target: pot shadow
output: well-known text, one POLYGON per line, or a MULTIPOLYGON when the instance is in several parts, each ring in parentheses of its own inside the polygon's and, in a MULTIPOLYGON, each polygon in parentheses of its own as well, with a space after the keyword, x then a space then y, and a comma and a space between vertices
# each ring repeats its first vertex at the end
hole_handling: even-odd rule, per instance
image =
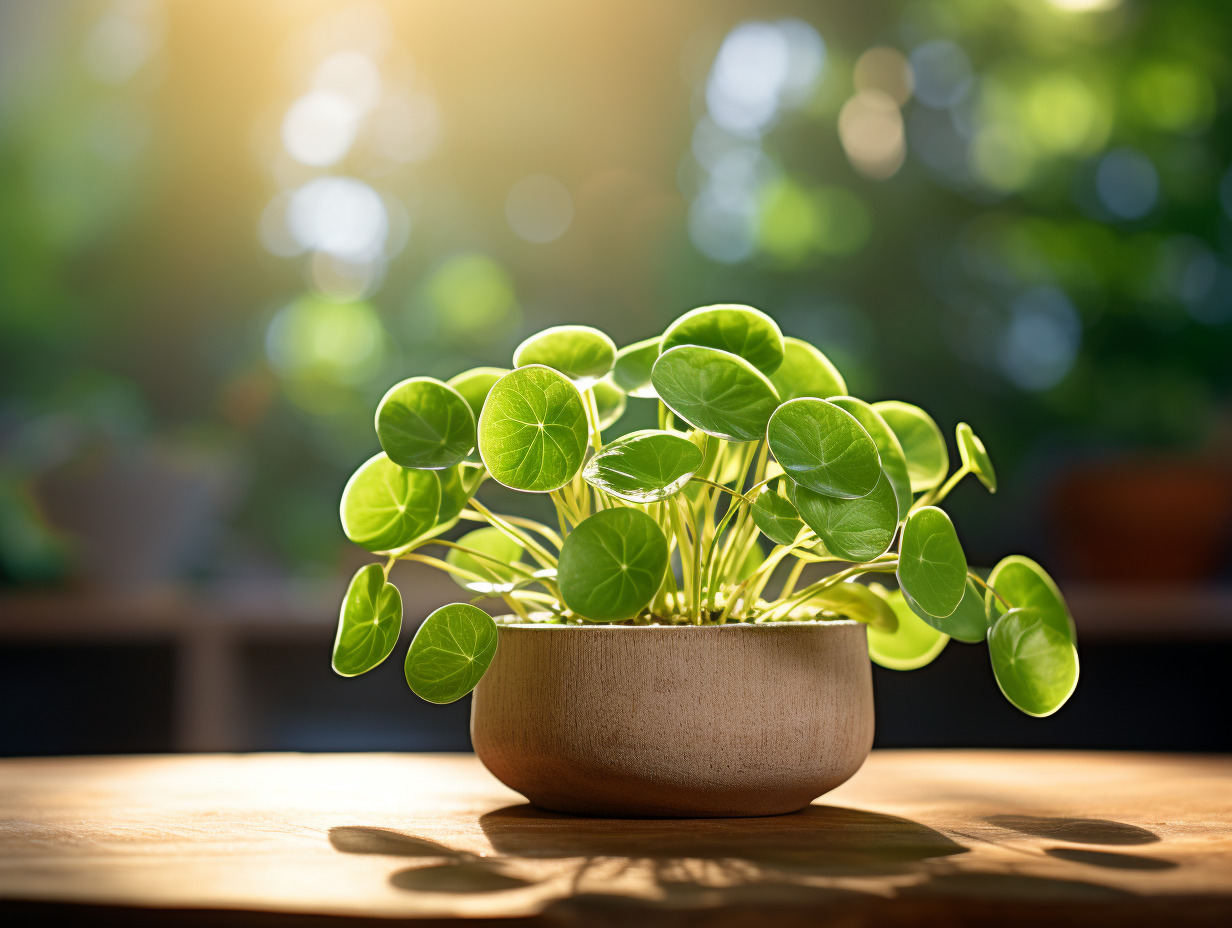
POLYGON ((1079 844, 1124 845, 1141 845, 1160 842, 1159 836, 1142 827, 1126 823, 1103 819, 1007 815, 997 815, 984 818, 986 823, 1027 835, 1079 844))
POLYGON ((676 861, 725 862, 723 868, 751 876, 880 876, 910 872, 921 862, 965 853, 967 848, 928 826, 904 818, 843 807, 814 805, 796 813, 775 817, 732 819, 611 819, 585 818, 541 810, 527 803, 506 807, 481 816, 478 822, 492 846, 500 855, 537 859, 576 859, 625 858, 661 865, 676 861))

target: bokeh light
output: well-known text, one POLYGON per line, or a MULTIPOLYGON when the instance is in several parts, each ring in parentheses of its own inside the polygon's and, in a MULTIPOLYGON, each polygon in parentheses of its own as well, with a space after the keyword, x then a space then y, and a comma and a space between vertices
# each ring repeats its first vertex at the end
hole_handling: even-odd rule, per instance
POLYGON ((265 340, 266 354, 275 370, 290 380, 325 384, 356 385, 380 376, 387 349, 386 331, 374 309, 365 302, 337 302, 319 297, 302 296, 277 312, 269 324, 265 340))
POLYGON ((914 96, 927 106, 938 108, 952 107, 962 101, 971 90, 973 83, 973 74, 970 62, 964 50, 954 42, 947 39, 938 39, 921 44, 911 51, 909 62, 914 81, 914 96))
POLYGON ((304 95, 292 104, 283 120, 281 134, 284 146, 290 155, 303 164, 319 167, 330 166, 341 160, 351 148, 359 129, 360 111, 349 97, 334 91, 315 90, 304 95))
POLYGON ((866 50, 857 60, 853 73, 853 86, 858 91, 871 90, 883 93, 900 106, 910 100, 914 86, 914 80, 910 64, 899 49, 886 46, 878 46, 866 50))
POLYGON ((1127 148, 1120 148, 1109 152, 1100 159, 1095 176, 1096 187, 1102 203, 1116 217, 1128 220, 1139 219, 1149 213, 1155 205, 1159 190, 1158 172, 1149 158, 1140 152, 1127 148))
POLYGON ((379 194, 370 186, 356 179, 343 177, 322 177, 309 182, 292 194, 287 204, 286 223, 291 235, 302 248, 328 252, 344 259, 373 260, 382 254, 389 228, 386 209, 379 194))
POLYGON ((838 129, 843 148, 852 164, 858 171, 872 178, 883 179, 890 177, 902 166, 906 156, 905 135, 903 121, 895 100, 881 91, 862 90, 845 103, 839 115, 838 129))
POLYGON ((464 253, 451 256, 441 263, 428 277, 423 287, 422 304, 434 329, 451 338, 477 340, 481 343, 489 343, 515 328, 521 322, 521 313, 512 277, 504 267, 489 256, 478 253, 464 253))
POLYGON ((1059 289, 1048 285, 1029 289, 1012 303, 1008 324, 998 346, 998 356, 1002 369, 1009 380, 1025 390, 1042 391, 1057 385, 1072 369, 1081 341, 1081 322, 1069 298, 1059 289))

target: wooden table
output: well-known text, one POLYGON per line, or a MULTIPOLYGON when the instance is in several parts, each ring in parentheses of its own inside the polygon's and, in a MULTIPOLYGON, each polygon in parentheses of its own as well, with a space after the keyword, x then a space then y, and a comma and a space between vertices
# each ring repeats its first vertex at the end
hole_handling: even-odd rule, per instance
POLYGON ((367 919, 504 919, 551 925, 893 925, 944 924, 1232 925, 1232 759, 1194 756, 966 751, 876 752, 856 778, 800 814, 768 819, 669 821, 579 819, 537 811, 491 778, 471 755, 263 755, 21 759, 0 761, 0 916, 63 916, 74 924, 344 924, 367 919))

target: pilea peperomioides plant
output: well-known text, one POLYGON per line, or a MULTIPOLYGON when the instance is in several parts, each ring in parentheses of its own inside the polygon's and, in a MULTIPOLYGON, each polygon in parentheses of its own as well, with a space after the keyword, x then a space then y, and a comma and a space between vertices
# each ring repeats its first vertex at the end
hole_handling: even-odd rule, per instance
MULTIPOLYGON (((963 422, 955 430, 960 463, 952 473, 944 434, 925 411, 899 400, 869 403, 848 395, 842 376, 816 347, 783 335, 771 317, 748 306, 722 305, 691 310, 659 336, 618 350, 608 336, 588 326, 556 326, 519 345, 510 370, 478 368, 443 382, 419 376, 394 385, 378 405, 375 428, 383 451, 361 466, 342 492, 341 519, 347 538, 384 559, 357 572, 343 602, 333 657, 335 671, 349 677, 379 665, 395 648, 402 619, 402 598, 387 577, 396 560, 409 560, 444 570, 478 599, 503 598, 513 623, 726 624, 856 620, 867 625, 871 659, 891 669, 916 669, 934 659, 950 639, 988 643, 993 670, 1004 696, 1029 715, 1054 713, 1073 692, 1079 674, 1073 623, 1060 591, 1040 566, 1021 555, 1005 558, 986 577, 970 569, 951 520, 939 505, 967 474, 995 492, 996 475, 980 438, 963 422), (515 490, 548 495, 555 510, 555 525, 493 513, 475 495, 488 478, 515 490), (658 401, 659 427, 604 442, 601 434, 624 412, 628 397, 658 401), (814 563, 831 565, 824 577, 801 584, 802 571, 814 563), (453 541, 442 536, 461 521, 480 525, 453 541), (786 580, 770 584, 781 564, 786 580)), ((419 628, 405 660, 405 678, 419 696, 439 704, 461 698, 476 685, 497 651, 497 621, 469 602, 437 609, 419 628)))

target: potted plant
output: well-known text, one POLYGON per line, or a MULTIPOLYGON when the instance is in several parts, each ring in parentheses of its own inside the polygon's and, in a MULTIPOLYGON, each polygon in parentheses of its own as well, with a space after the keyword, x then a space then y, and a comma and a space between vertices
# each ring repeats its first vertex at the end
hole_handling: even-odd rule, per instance
POLYGON ((952 473, 945 438, 928 413, 901 401, 867 403, 849 395, 840 373, 814 345, 783 336, 772 318, 747 306, 721 305, 691 310, 658 336, 618 350, 604 333, 586 326, 551 327, 521 343, 508 370, 477 368, 444 382, 419 376, 394 385, 378 405, 375 428, 383 451, 359 467, 342 492, 341 519, 347 537, 383 559, 359 569, 344 598, 333 655, 333 669, 349 677, 378 666, 396 646, 402 619, 401 596, 387 577, 399 558, 438 567, 477 598, 503 598, 509 613, 494 619, 470 602, 444 606, 422 622, 405 657, 405 676, 413 692, 434 703, 449 703, 473 691, 472 739, 479 758, 499 779, 545 809, 594 814, 681 816, 762 815, 797 810, 854 774, 871 748, 873 719, 869 658, 889 668, 910 669, 931 661, 950 639, 988 643, 993 670, 1004 696, 1024 712, 1042 717, 1056 711, 1075 689, 1078 671, 1073 623, 1057 586, 1036 563, 1009 556, 984 577, 969 568, 953 524, 938 504, 969 473, 994 492, 995 473, 979 437, 964 423, 956 428, 960 463, 952 473), (492 512, 475 494, 489 478, 515 490, 547 495, 555 510, 554 525, 492 512), (626 397, 658 401, 659 427, 604 442, 601 434, 625 409, 626 397), (463 520, 479 526, 452 541, 443 534, 463 520), (827 565, 824 577, 801 581, 809 564, 827 565))

